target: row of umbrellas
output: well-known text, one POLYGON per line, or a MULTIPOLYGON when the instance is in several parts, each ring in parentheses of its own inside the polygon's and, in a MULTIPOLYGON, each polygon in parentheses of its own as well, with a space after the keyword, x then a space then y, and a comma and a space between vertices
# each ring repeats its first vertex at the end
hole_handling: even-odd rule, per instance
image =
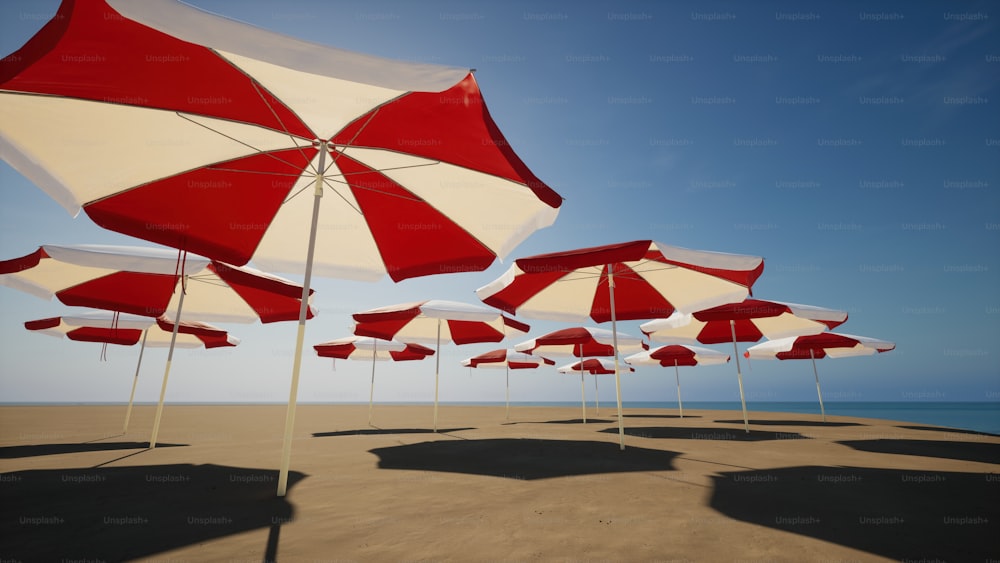
MULTIPOLYGON (((18 51, 0 59, 0 157, 73 214, 82 211, 103 228, 178 250, 43 246, 29 255, 0 262, 0 283, 70 304, 158 318, 172 310, 172 334, 151 445, 155 443, 173 353, 183 322, 298 321, 277 488, 279 497, 286 492, 306 323, 311 314, 312 274, 367 281, 484 270, 539 229, 554 224, 563 198, 535 176, 513 150, 488 112, 474 74, 466 68, 401 62, 319 45, 259 29, 173 1, 65 0, 52 20, 18 51), (249 262, 268 271, 303 275, 301 285, 245 266, 249 262), (169 52, 171 64, 153 64, 169 52)), ((761 257, 690 250, 645 240, 521 258, 499 279, 476 291, 482 302, 510 315, 566 322, 611 322, 611 364, 615 373, 620 447, 625 448, 621 406, 618 321, 657 319, 743 301, 764 269, 761 257)), ((445 316, 423 315, 422 304, 407 304, 357 314, 355 335, 440 346, 473 326, 482 339, 528 332, 524 324, 490 309, 490 321, 474 307, 451 308, 445 316)))

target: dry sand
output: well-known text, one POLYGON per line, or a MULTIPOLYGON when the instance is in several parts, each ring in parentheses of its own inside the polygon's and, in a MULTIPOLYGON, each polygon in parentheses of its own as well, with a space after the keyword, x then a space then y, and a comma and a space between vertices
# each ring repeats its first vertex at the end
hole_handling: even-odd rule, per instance
POLYGON ((0 407, 0 560, 43 561, 518 561, 1000 561, 1000 437, 906 423, 832 417, 823 425, 817 415, 751 413, 751 434, 744 433, 739 412, 690 410, 679 420, 675 410, 627 410, 626 451, 618 451, 616 423, 611 408, 581 425, 579 408, 514 407, 508 423, 502 407, 440 407, 440 433, 431 433, 432 411, 430 406, 375 406, 375 429, 367 426, 367 406, 299 406, 288 496, 274 497, 284 406, 167 406, 157 449, 145 450, 154 407, 137 407, 128 434, 120 434, 125 407, 82 406, 0 407))

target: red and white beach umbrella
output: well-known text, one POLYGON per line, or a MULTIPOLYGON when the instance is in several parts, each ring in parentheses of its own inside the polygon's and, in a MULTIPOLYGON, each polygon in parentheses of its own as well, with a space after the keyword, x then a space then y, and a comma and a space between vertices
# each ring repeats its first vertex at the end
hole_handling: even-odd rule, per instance
POLYGON ((355 335, 420 343, 435 344, 436 349, 434 416, 434 430, 437 431, 438 394, 440 366, 440 342, 452 342, 459 345, 473 343, 498 342, 510 337, 526 334, 531 327, 506 316, 494 309, 457 302, 441 300, 431 300, 382 307, 354 314, 355 335))
MULTIPOLYGON (((0 59, 0 156, 73 214, 82 210, 96 223, 111 230, 235 264, 253 263, 269 271, 304 274, 303 287, 310 288, 312 274, 373 281, 388 274, 394 280, 441 273, 484 270, 498 257, 504 257, 535 231, 554 222, 562 198, 537 178, 513 150, 488 112, 476 80, 468 68, 401 62, 311 43, 257 28, 171 0, 64 1, 55 17, 18 51, 0 59)), ((305 320, 303 312, 297 338, 278 488, 281 497, 286 487, 305 320)))
MULTIPOLYGON (((0 284, 27 292, 45 299, 55 297, 65 305, 89 307, 156 318, 170 311, 171 317, 184 321, 193 320, 250 323, 258 320, 263 323, 293 320, 299 317, 301 287, 288 280, 246 267, 236 267, 202 257, 165 249, 119 246, 87 245, 68 246, 44 245, 28 255, 0 262, 0 284)), ((164 374, 150 446, 155 447, 176 338, 172 337, 164 374)), ((177 323, 173 334, 180 331, 177 323)))
MULTIPOLYGON (((556 370, 562 373, 582 373, 597 375, 610 375, 615 373, 615 365, 613 361, 602 358, 589 358, 584 360, 575 362, 561 366, 556 370)), ((625 370, 629 372, 635 372, 633 368, 626 366, 625 370)))
POLYGON ((679 377, 679 366, 715 365, 727 363, 730 359, 729 355, 708 348, 686 345, 666 345, 625 357, 625 362, 634 365, 645 365, 674 366, 679 409, 679 416, 683 419, 683 410, 679 377))
POLYGON ((675 343, 708 344, 733 343, 734 354, 745 427, 749 433, 749 423, 737 346, 737 342, 757 342, 762 338, 774 339, 792 336, 820 333, 843 324, 848 318, 847 312, 813 306, 749 298, 741 302, 722 305, 691 313, 675 312, 667 318, 654 320, 640 325, 640 330, 652 340, 675 343))
MULTIPOLYGON (((163 316, 155 319, 129 314, 120 314, 107 311, 90 311, 24 322, 25 329, 43 334, 75 341, 130 346, 141 343, 123 428, 123 434, 127 432, 132 409, 137 381, 145 347, 168 347, 173 339, 174 323, 163 316)), ((224 330, 209 324, 191 321, 176 323, 178 331, 174 345, 181 348, 213 348, 237 346, 240 341, 224 330)))
MULTIPOLYGON (((647 240, 637 241, 540 255, 517 259, 508 271, 495 281, 477 290, 477 295, 486 303, 513 314, 542 319, 574 321, 590 318, 597 322, 611 321, 615 333, 617 320, 637 320, 668 316, 676 310, 693 311, 744 300, 763 269, 763 259, 759 257, 685 249, 647 240)), ((620 447, 624 450, 624 429, 621 408, 620 378, 616 376, 620 447)))
POLYGON ((509 396, 509 370, 534 369, 544 365, 555 365, 554 361, 539 356, 518 352, 513 349, 497 349, 463 360, 461 365, 472 368, 504 368, 506 375, 506 413, 505 418, 509 420, 510 403, 509 396))
POLYGON ((382 340, 374 338, 357 336, 351 336, 318 344, 313 346, 318 356, 339 359, 367 360, 372 362, 369 405, 369 426, 373 426, 373 395, 376 361, 408 361, 421 360, 428 356, 435 354, 434 350, 418 344, 406 343, 390 340, 382 340))
MULTIPOLYGON (((636 352, 648 347, 641 338, 621 333, 615 334, 608 330, 594 327, 575 327, 556 331, 515 345, 515 350, 540 355, 567 356, 575 356, 581 361, 591 357, 607 357, 616 356, 616 341, 617 343, 617 352, 626 353, 636 352)), ((582 422, 586 424, 586 408, 584 372, 580 371, 582 422)), ((595 408, 599 413, 598 381, 595 373, 595 408)))
POLYGON ((815 360, 824 357, 836 358, 858 356, 867 356, 890 351, 895 349, 895 343, 873 338, 839 333, 827 332, 819 334, 784 338, 768 341, 748 348, 744 354, 747 359, 776 359, 780 360, 797 359, 811 359, 823 421, 825 422, 825 412, 815 360))

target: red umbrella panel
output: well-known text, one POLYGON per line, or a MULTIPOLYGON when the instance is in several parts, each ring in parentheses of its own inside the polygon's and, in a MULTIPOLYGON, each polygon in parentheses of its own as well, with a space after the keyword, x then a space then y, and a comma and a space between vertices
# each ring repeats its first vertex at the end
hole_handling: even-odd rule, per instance
POLYGON ((382 307, 354 314, 356 335, 421 343, 435 343, 436 349, 434 415, 434 430, 437 431, 438 394, 440 366, 440 345, 442 341, 460 344, 491 342, 499 342, 509 337, 524 335, 529 331, 529 326, 506 316, 494 309, 445 300, 430 300, 382 307))
POLYGON ((812 362, 818 397, 824 422, 826 421, 821 389, 815 359, 828 357, 835 358, 872 355, 887 352, 895 349, 895 343, 869 337, 838 333, 827 332, 821 334, 790 337, 768 341, 748 348, 744 355, 748 359, 810 359, 812 362))
POLYGON ((506 375, 506 402, 505 419, 509 420, 510 411, 509 370, 535 369, 543 365, 554 365, 555 361, 542 357, 519 352, 513 349, 498 349, 463 360, 462 365, 471 368, 504 368, 506 375))
POLYGON ((679 416, 683 419, 683 410, 679 377, 679 366, 715 365, 729 362, 730 356, 707 348, 685 345, 664 345, 651 350, 631 355, 625 358, 626 363, 634 365, 646 365, 673 366, 675 370, 675 379, 677 390, 679 416))
MULTIPOLYGON (((482 271, 539 229, 553 224, 563 199, 531 172, 504 137, 488 111, 474 74, 467 68, 396 61, 312 43, 257 28, 174 1, 64 0, 56 15, 18 51, 0 59, 0 156, 74 215, 82 209, 95 223, 111 230, 239 265, 250 261, 270 271, 303 274, 303 288, 311 287, 311 274, 363 280, 401 279, 449 272, 482 271), (82 58, 102 63, 81 66, 82 58)), ((279 497, 286 488, 306 315, 304 308, 299 320, 278 486, 279 497)))
MULTIPOLYGON (((477 290, 477 294, 484 302, 507 312, 533 318, 568 321, 576 321, 589 318, 597 322, 611 321, 614 334, 617 320, 637 320, 669 316, 674 310, 693 311, 739 301, 749 296, 750 288, 763 271, 763 259, 759 257, 684 249, 649 240, 629 242, 540 255, 517 259, 508 271, 495 281, 477 290)), ((621 410, 620 379, 616 376, 620 448, 624 449, 624 428, 621 410)))
POLYGON ((715 344, 732 342, 744 420, 745 430, 749 432, 748 414, 744 394, 737 342, 756 342, 765 337, 772 339, 809 334, 817 334, 834 328, 847 321, 848 312, 806 305, 749 298, 739 303, 726 304, 692 313, 675 312, 666 318, 653 320, 640 325, 640 330, 652 340, 675 343, 696 344, 715 344))
POLYGON ((313 347, 318 356, 339 359, 368 360, 372 362, 369 404, 369 415, 368 422, 369 426, 373 426, 373 396, 376 361, 408 361, 421 360, 435 353, 434 350, 418 344, 358 336, 351 336, 318 344, 313 347))
MULTIPOLYGON (((556 370, 562 373, 583 373, 595 375, 611 375, 616 373, 614 362, 601 358, 588 358, 588 359, 571 363, 561 366, 556 370)), ((635 372, 633 368, 626 366, 624 371, 635 372)))
POLYGON ((123 427, 123 434, 127 433, 137 381, 145 347, 168 347, 173 339, 175 347, 190 348, 203 347, 207 349, 237 346, 240 341, 224 330, 209 324, 191 321, 174 323, 165 317, 154 319, 135 315, 114 313, 106 311, 94 311, 24 322, 27 330, 75 341, 131 346, 141 342, 139 353, 123 427), (173 332, 175 324, 179 328, 175 339, 173 332))
MULTIPOLYGON (((0 284, 49 299, 55 297, 65 305, 89 307, 158 318, 169 310, 177 311, 172 316, 182 322, 193 320, 216 320, 222 322, 274 322, 298 319, 300 307, 312 308, 300 300, 302 287, 290 281, 246 267, 238 267, 186 253, 162 249, 122 246, 78 245, 74 246, 44 245, 28 255, 0 262, 0 284)), ((172 336, 149 448, 155 447, 176 338, 172 336)), ((173 335, 179 333, 180 323, 175 323, 173 335)))

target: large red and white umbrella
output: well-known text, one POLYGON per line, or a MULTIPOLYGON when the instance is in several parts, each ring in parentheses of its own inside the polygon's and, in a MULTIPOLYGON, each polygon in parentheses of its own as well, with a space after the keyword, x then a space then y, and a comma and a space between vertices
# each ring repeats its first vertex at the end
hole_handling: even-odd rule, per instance
MULTIPOLYGON (((173 0, 65 0, 54 18, 18 51, 0 59, 0 156, 75 215, 81 210, 105 228, 235 264, 253 263, 269 271, 304 274, 304 288, 310 288, 312 273, 372 281, 388 274, 394 280, 448 272, 481 271, 556 218, 562 198, 537 178, 511 148, 488 111, 475 78, 470 69, 395 61, 302 41, 205 12, 173 0)), ((305 320, 303 312, 296 344, 278 490, 285 495, 305 320)))
POLYGON ((408 361, 421 360, 435 353, 434 350, 418 344, 400 342, 393 340, 382 340, 374 338, 357 336, 351 336, 318 344, 313 346, 318 356, 337 359, 370 360, 372 365, 369 405, 369 426, 373 426, 373 395, 376 361, 408 361))
POLYGON ((784 338, 768 341, 748 348, 744 354, 747 359, 776 359, 780 360, 797 359, 811 359, 823 421, 825 422, 825 412, 815 359, 828 357, 835 358, 858 356, 867 356, 890 351, 896 348, 894 343, 869 337, 829 332, 818 334, 784 338))
MULTIPOLYGON (((515 345, 515 350, 539 355, 576 356, 581 362, 590 357, 606 357, 615 356, 616 352, 627 353, 636 352, 647 347, 641 338, 621 333, 613 333, 609 330, 593 327, 575 327, 555 331, 515 345)), ((584 371, 580 371, 582 422, 586 424, 586 409, 584 371)), ((595 372, 595 409, 599 412, 598 382, 595 372)))
MULTIPOLYGON (((247 323, 258 321, 265 323, 293 320, 299 317, 302 287, 288 280, 247 267, 237 267, 202 257, 165 249, 119 246, 91 245, 62 246, 44 245, 28 255, 0 262, 0 284, 27 292, 45 299, 56 298, 65 305, 89 307, 156 318, 171 310, 171 317, 183 321, 192 320, 247 323)), ((150 443, 151 448, 155 447, 167 383, 180 324, 175 322, 150 443)), ((312 312, 307 300, 305 304, 311 317, 312 312)))
POLYGON ((785 337, 820 333, 843 324, 848 318, 848 312, 806 305, 749 298, 741 302, 722 305, 690 313, 675 312, 666 318, 653 320, 640 325, 640 330, 652 340, 675 343, 708 344, 733 343, 734 354, 745 427, 749 433, 748 415, 744 393, 737 342, 756 342, 765 337, 772 340, 785 337))
POLYGON ((506 410, 505 418, 509 420, 510 405, 509 394, 509 370, 535 369, 543 365, 555 365, 554 361, 546 358, 520 352, 513 349, 504 348, 491 351, 468 358, 462 361, 462 366, 473 368, 504 368, 506 376, 506 410))
POLYGON ((436 356, 434 406, 434 430, 437 432, 439 375, 440 371, 440 342, 452 342, 459 345, 472 343, 499 342, 510 337, 528 333, 529 326, 506 316, 496 310, 474 305, 444 300, 431 300, 421 302, 406 303, 378 308, 354 314, 355 334, 388 340, 393 339, 409 342, 435 344, 436 356))
MULTIPOLYGON (((540 255, 517 259, 508 271, 495 281, 477 290, 477 295, 486 303, 513 314, 552 320, 575 321, 590 318, 597 322, 611 321, 613 334, 618 320, 635 320, 665 317, 677 310, 692 311, 743 300, 763 270, 763 259, 759 257, 685 249, 647 240, 629 242, 540 255)), ((616 376, 620 448, 624 449, 624 429, 621 408, 620 378, 616 376)))
POLYGON ((121 314, 108 311, 90 311, 24 322, 25 329, 52 336, 76 341, 131 346, 141 342, 122 433, 127 433, 135 391, 145 347, 168 347, 173 339, 175 347, 186 348, 196 348, 203 347, 207 349, 238 346, 240 340, 222 329, 206 323, 192 321, 172 322, 164 316, 155 319, 125 313, 121 314), (176 323, 178 330, 175 341, 173 331, 176 323))
POLYGON ((667 345, 628 356, 624 358, 625 362, 634 365, 648 365, 671 366, 675 367, 675 374, 679 411, 679 416, 683 419, 683 410, 679 377, 679 366, 717 365, 726 363, 730 359, 729 355, 707 348, 688 345, 667 345))

